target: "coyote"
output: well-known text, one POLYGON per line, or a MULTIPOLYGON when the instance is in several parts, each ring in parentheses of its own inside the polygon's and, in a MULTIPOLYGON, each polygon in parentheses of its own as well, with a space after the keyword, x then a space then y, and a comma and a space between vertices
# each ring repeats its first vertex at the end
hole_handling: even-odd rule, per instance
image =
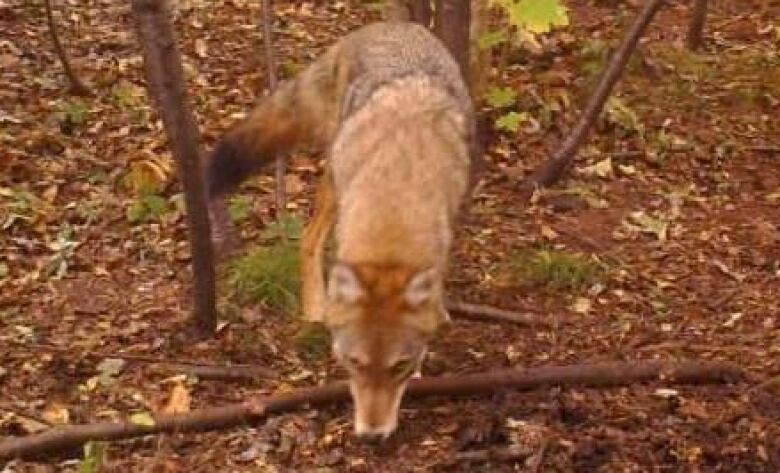
POLYGON ((400 402, 409 378, 420 369, 428 341, 449 317, 445 309, 443 284, 456 216, 469 186, 471 161, 474 154, 474 116, 470 97, 458 66, 441 42, 420 25, 400 22, 370 24, 347 35, 294 79, 282 84, 273 94, 261 100, 253 111, 224 135, 207 163, 207 184, 210 202, 217 202, 281 151, 303 144, 327 150, 326 168, 317 193, 314 217, 305 230, 301 241, 302 310, 306 320, 325 323, 331 333, 333 355, 346 368, 355 408, 355 433, 365 440, 384 440, 396 429, 400 402), (336 245, 335 257, 326 277, 323 267, 323 246, 332 229, 336 245))

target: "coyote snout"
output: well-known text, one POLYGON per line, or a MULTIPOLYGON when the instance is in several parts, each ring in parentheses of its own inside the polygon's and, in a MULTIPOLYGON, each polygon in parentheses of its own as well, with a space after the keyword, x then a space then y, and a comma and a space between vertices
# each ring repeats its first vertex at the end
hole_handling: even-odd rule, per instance
POLYGON ((333 336, 333 351, 336 358, 349 373, 349 382, 355 408, 355 434, 362 439, 372 441, 384 440, 396 430, 400 403, 409 378, 418 372, 426 351, 427 342, 436 329, 447 317, 440 302, 440 279, 436 270, 415 271, 402 266, 350 265, 339 263, 332 270, 328 288, 329 310, 326 319, 333 336))

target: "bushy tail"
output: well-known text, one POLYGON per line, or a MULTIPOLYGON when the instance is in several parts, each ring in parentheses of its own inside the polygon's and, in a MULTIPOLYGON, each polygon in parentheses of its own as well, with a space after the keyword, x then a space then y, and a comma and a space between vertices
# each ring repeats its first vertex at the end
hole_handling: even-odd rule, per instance
POLYGON ((206 181, 210 200, 217 199, 230 192, 245 179, 259 170, 282 151, 301 144, 322 145, 328 141, 338 125, 339 107, 347 83, 349 66, 339 64, 340 48, 334 47, 294 79, 284 83, 271 95, 261 100, 248 117, 229 130, 217 145, 206 165, 206 181))

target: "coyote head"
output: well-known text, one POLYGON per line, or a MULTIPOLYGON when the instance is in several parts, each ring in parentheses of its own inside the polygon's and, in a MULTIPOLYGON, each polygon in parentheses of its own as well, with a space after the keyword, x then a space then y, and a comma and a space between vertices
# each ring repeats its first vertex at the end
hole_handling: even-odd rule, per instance
POLYGON ((409 378, 418 371, 426 351, 427 343, 436 330, 448 317, 442 303, 442 281, 439 269, 416 270, 402 265, 351 264, 337 263, 331 270, 328 286, 328 305, 325 320, 332 334, 334 356, 348 372, 351 392, 355 408, 354 426, 357 436, 365 440, 374 441, 386 439, 396 428, 400 402, 409 378))

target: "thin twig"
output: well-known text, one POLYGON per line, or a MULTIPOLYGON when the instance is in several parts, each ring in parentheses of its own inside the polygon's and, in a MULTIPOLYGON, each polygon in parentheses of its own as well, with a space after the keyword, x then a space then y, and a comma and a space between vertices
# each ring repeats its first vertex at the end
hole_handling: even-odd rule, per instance
POLYGON ((61 43, 54 18, 51 0, 45 0, 44 4, 45 8, 47 22, 51 38, 56 52, 63 67, 65 73, 70 83, 70 92, 75 95, 80 96, 92 96, 92 91, 74 71, 71 66, 67 52, 61 43))
POLYGON ((278 378, 278 374, 267 368, 258 366, 246 365, 215 366, 191 364, 162 363, 152 365, 153 370, 162 372, 195 376, 201 379, 228 381, 244 381, 248 380, 253 381, 259 379, 278 378))
MULTIPOLYGON (((57 427, 40 434, 11 438, 0 441, 0 460, 21 457, 40 456, 48 453, 75 448, 89 441, 105 441, 125 439, 166 432, 174 432, 213 430, 256 422, 270 415, 310 406, 317 406, 346 401, 350 396, 346 382, 326 386, 307 388, 271 396, 254 398, 238 404, 196 410, 188 413, 155 416, 154 423, 135 424, 131 422, 103 423, 57 427)), ((552 385, 565 386, 610 387, 660 380, 669 383, 699 384, 732 382, 743 378, 746 374, 736 366, 711 362, 669 362, 652 361, 629 363, 620 362, 534 368, 526 370, 500 370, 473 375, 411 380, 406 394, 412 397, 441 395, 460 396, 494 393, 501 388, 526 391, 552 385)))
POLYGON ((485 305, 456 301, 447 303, 446 307, 448 311, 452 312, 454 317, 469 320, 495 322, 507 322, 524 326, 533 326, 550 327, 554 325, 553 321, 535 315, 516 312, 485 305))
MULTIPOLYGON (((273 45, 273 13, 271 0, 262 0, 262 26, 265 57, 265 64, 268 80, 269 94, 273 93, 277 86, 278 81, 276 64, 273 45)), ((275 159, 275 202, 277 215, 279 216, 286 210, 286 160, 284 156, 280 154, 275 159)))

